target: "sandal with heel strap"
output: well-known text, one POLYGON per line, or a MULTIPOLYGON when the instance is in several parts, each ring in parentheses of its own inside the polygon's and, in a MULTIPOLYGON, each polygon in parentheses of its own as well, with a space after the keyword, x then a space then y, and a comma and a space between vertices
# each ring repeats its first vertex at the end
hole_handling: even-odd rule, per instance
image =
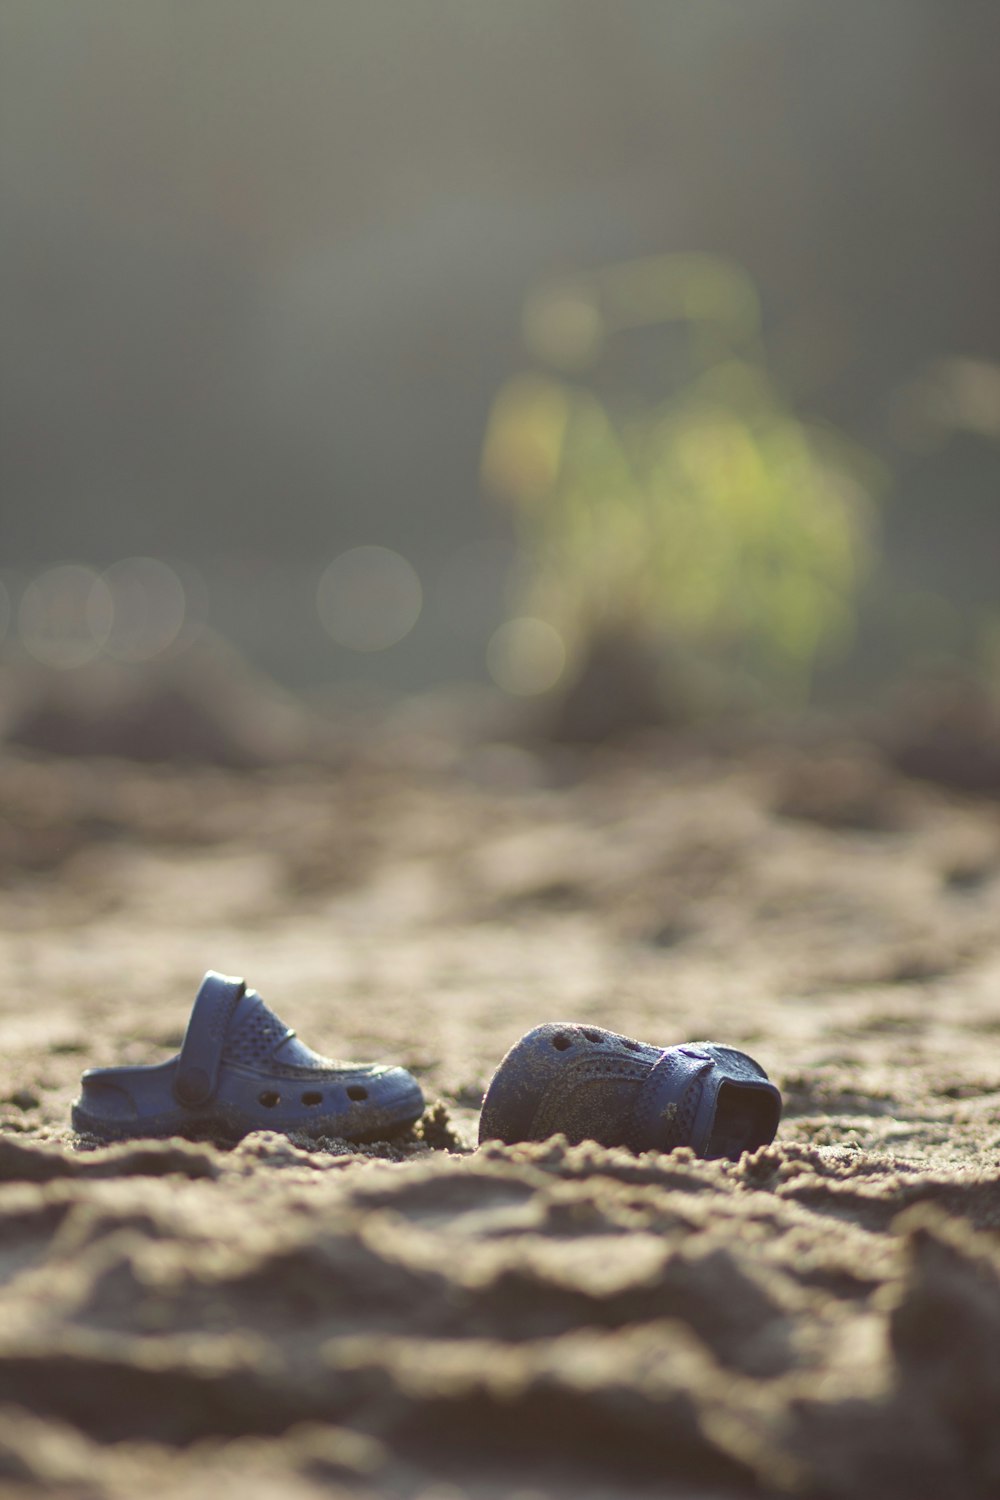
POLYGON ((242 980, 208 970, 198 992, 179 1054, 158 1065, 91 1069, 83 1074, 80 1096, 72 1106, 72 1125, 77 1131, 107 1142, 138 1137, 194 1136, 232 1141, 258 1129, 334 1137, 357 1143, 386 1138, 412 1125, 422 1114, 425 1102, 417 1080, 402 1067, 332 1061, 308 1049, 242 980))
POLYGON ((513 1144, 563 1133, 573 1145, 588 1138, 606 1146, 625 1146, 637 1152, 688 1147, 699 1157, 736 1159, 773 1141, 780 1118, 782 1097, 761 1066, 744 1052, 716 1043, 700 1041, 661 1049, 601 1028, 567 1023, 546 1023, 529 1032, 508 1052, 494 1074, 483 1101, 479 1138, 513 1144))

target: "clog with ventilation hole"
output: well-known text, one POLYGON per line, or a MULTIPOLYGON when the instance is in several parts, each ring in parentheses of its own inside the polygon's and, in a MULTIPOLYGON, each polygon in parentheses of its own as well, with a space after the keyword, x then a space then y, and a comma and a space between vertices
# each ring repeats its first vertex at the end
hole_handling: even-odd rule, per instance
POLYGON ((334 1061, 314 1053, 239 979, 208 971, 199 989, 180 1053, 160 1065, 93 1069, 83 1074, 81 1094, 72 1107, 73 1129, 104 1141, 141 1137, 181 1136, 236 1140, 257 1129, 338 1138, 358 1143, 387 1138, 417 1121, 425 1105, 418 1081, 402 1067, 334 1061))
POLYGON ((567 1023, 547 1023, 529 1032, 504 1056, 483 1099, 479 1141, 498 1140, 510 1144, 564 1134, 572 1144, 588 1138, 606 1146, 625 1146, 636 1152, 670 1151, 684 1145, 700 1157, 737 1159, 745 1151, 752 1151, 773 1141, 781 1113, 781 1095, 761 1066, 745 1053, 717 1043, 696 1042, 661 1049, 600 1028, 567 1023))

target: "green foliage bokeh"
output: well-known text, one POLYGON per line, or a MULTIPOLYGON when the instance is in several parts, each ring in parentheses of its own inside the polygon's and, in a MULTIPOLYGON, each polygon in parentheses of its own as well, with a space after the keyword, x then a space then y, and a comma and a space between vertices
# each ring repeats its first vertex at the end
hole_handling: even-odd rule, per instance
POLYGON ((873 551, 870 501, 880 479, 873 461, 836 432, 807 425, 784 400, 766 366, 755 290, 739 268, 708 256, 659 257, 609 269, 535 295, 526 308, 525 335, 538 362, 550 370, 517 376, 497 395, 484 446, 483 469, 487 486, 512 504, 520 552, 512 608, 548 621, 562 635, 571 664, 599 634, 682 647, 782 694, 804 695, 817 661, 850 645, 856 596, 873 551), (619 379, 609 395, 601 390, 601 364, 617 335, 629 329, 657 330, 671 324, 685 333, 681 371, 665 359, 662 393, 619 379))

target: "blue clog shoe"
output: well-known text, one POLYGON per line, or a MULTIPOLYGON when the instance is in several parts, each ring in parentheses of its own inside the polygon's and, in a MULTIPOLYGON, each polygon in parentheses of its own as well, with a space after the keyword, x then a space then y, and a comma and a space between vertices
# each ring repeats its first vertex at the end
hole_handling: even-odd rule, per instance
POLYGON ((414 1123, 424 1110, 423 1094, 415 1078, 401 1067, 331 1061, 306 1047, 242 980, 208 971, 198 992, 179 1055, 159 1065, 92 1069, 83 1074, 81 1095, 72 1106, 73 1128, 103 1141, 175 1135, 234 1140, 258 1129, 340 1138, 357 1143, 386 1138, 414 1123))
POLYGON ((574 1144, 587 1138, 607 1146, 625 1146, 637 1152, 690 1147, 698 1157, 734 1159, 773 1140, 781 1115, 781 1095, 760 1065, 742 1051, 705 1041, 660 1049, 604 1029, 568 1023, 548 1023, 528 1032, 507 1054, 495 1072, 482 1104, 479 1141, 499 1140, 508 1144, 543 1139, 560 1132, 574 1144))

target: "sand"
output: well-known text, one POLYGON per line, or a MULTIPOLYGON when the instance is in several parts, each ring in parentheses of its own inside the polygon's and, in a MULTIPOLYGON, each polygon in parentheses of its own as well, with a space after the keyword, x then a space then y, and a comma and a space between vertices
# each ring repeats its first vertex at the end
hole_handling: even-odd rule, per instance
POLYGON ((338 766, 186 771, 5 752, 0 768, 0 1477, 3 1493, 146 1497, 369 1496, 659 1496, 986 1497, 1000 1493, 1000 819, 998 807, 897 778, 866 748, 759 748, 734 756, 666 743, 568 761, 497 745, 459 754, 433 739, 346 755, 338 766), (409 1137, 364 1148, 257 1133, 232 1150, 182 1141, 95 1148, 68 1130, 69 1107, 83 1066, 161 1060, 177 1047, 203 969, 241 973, 309 1044, 330 1055, 403 1062, 419 1075, 432 1108, 409 1137), (475 1150, 478 1104, 495 1063, 524 1030, 544 1020, 592 1021, 662 1045, 701 1036, 748 1048, 783 1088, 787 1109, 774 1146, 732 1165, 550 1142, 475 1150))

